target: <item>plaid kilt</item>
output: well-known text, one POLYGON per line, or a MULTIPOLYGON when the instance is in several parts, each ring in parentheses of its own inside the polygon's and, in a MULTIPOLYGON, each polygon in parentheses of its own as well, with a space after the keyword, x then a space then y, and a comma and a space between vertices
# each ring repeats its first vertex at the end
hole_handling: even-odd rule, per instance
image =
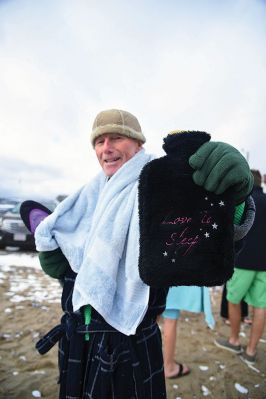
POLYGON ((73 313, 72 304, 72 294, 76 274, 69 269, 65 276, 62 297, 62 306, 64 313, 60 324, 53 329, 37 343, 36 347, 41 354, 45 353, 59 340, 59 378, 60 390, 59 399, 161 399, 166 398, 165 380, 163 367, 162 346, 160 331, 155 318, 164 310, 167 290, 151 290, 148 310, 135 335, 127 336, 121 333, 105 322, 99 313, 92 309, 92 317, 90 325, 85 325, 83 311, 73 313), (85 340, 84 335, 89 332, 89 341, 85 340))

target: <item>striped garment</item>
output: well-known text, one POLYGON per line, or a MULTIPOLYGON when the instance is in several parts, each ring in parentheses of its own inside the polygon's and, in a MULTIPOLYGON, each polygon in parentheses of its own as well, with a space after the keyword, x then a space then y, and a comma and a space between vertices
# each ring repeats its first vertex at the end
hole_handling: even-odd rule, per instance
POLYGON ((105 321, 93 308, 92 313, 92 319, 90 325, 85 325, 83 312, 73 312, 72 299, 73 288, 76 274, 69 268, 65 276, 62 297, 62 306, 64 314, 61 320, 61 324, 55 327, 37 343, 36 347, 41 354, 45 353, 59 341, 59 378, 60 390, 59 399, 161 399, 166 398, 166 392, 163 365, 161 334, 156 321, 157 316, 164 311, 167 289, 155 290, 151 289, 148 310, 143 321, 139 326, 135 335, 127 336, 119 332, 109 325, 105 321), (89 342, 84 339, 85 333, 89 333, 89 342))

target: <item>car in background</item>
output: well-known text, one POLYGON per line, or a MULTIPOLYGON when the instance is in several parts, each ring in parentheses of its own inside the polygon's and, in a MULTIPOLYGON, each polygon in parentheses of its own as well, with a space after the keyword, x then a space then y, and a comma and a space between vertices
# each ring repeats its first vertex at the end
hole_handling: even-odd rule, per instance
POLYGON ((1 199, 0 200, 0 216, 6 212, 11 209, 16 205, 18 201, 13 200, 1 199))
MULTIPOLYGON (((28 230, 24 224, 20 216, 20 201, 12 208, 0 215, 0 248, 3 249, 6 247, 18 247, 25 250, 29 250, 34 251, 36 250, 34 237, 28 230)), ((59 202, 51 200, 52 201, 40 201, 42 204, 52 211, 53 211, 58 203, 59 202)))

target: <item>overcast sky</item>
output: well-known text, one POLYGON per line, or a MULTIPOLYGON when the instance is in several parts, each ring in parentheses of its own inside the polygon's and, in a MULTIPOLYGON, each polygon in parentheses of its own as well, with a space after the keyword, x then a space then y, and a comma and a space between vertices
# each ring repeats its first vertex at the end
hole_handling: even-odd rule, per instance
POLYGON ((126 109, 137 116, 147 139, 146 150, 163 156, 162 139, 171 129, 205 130, 211 134, 213 140, 225 141, 237 147, 249 160, 250 166, 266 173, 265 153, 266 76, 266 1, 262 0, 194 0, 137 0, 133 2, 122 0, 44 0, 0 0, 0 197, 5 195, 33 197, 40 196, 54 196, 75 191, 100 170, 89 142, 89 137, 94 117, 101 109, 114 108, 126 109))

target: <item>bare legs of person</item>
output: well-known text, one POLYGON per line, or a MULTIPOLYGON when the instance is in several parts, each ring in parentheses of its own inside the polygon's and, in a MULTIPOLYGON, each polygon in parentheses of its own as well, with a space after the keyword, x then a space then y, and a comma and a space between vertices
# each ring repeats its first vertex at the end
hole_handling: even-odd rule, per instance
POLYGON ((239 334, 240 330, 241 322, 241 305, 239 304, 234 304, 228 301, 228 312, 230 327, 230 334, 229 339, 222 338, 218 338, 214 340, 215 345, 223 349, 225 349, 235 353, 238 354, 242 353, 243 350, 240 344, 239 334))
MULTIPOLYGON (((253 307, 253 320, 251 328, 249 341, 246 349, 246 353, 251 356, 254 356, 256 353, 258 343, 263 333, 265 325, 266 319, 266 308, 257 308, 253 307)), ((240 329, 241 317, 241 313, 240 304, 234 304, 229 301, 229 317, 231 329, 230 337, 229 338, 229 342, 234 345, 240 345, 239 335, 240 329)))
POLYGON ((240 345, 239 335, 241 323, 241 308, 240 304, 234 304, 228 301, 228 308, 229 314, 230 328, 231 326, 229 341, 232 345, 240 345))
POLYGON ((240 358, 245 362, 249 364, 255 363, 258 343, 263 333, 266 321, 266 309, 253 307, 253 317, 249 340, 245 351, 241 353, 241 347, 239 335, 241 322, 241 309, 240 304, 235 304, 228 302, 229 309, 230 331, 230 336, 227 344, 225 340, 216 340, 216 345, 235 352, 240 354, 240 358))
POLYGON ((266 309, 264 308, 255 308, 254 306, 253 311, 253 322, 251 328, 249 341, 246 349, 246 353, 250 356, 252 356, 256 355, 257 347, 258 343, 260 339, 263 334, 264 329, 266 320, 266 309))
POLYGON ((177 319, 164 318, 163 337, 164 344, 163 348, 164 358, 164 362, 165 378, 177 378, 186 375, 190 373, 190 369, 184 364, 177 363, 174 358, 175 352, 176 343, 177 325, 177 319))

